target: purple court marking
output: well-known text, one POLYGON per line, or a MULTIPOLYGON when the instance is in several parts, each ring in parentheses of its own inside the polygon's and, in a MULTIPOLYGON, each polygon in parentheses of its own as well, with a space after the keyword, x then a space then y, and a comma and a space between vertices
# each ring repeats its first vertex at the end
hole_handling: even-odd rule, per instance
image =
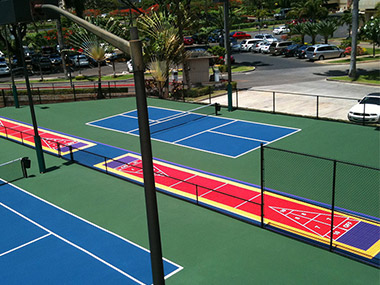
POLYGON ((368 250, 372 246, 379 240, 380 236, 380 228, 375 225, 363 222, 361 222, 351 229, 345 234, 341 237, 337 239, 337 241, 363 250, 368 250))
MULTIPOLYGON (((76 143, 72 145, 73 149, 81 148, 81 147, 85 146, 89 145, 88 144, 80 142, 76 143)), ((69 147, 62 147, 61 150, 62 152, 66 152, 69 151, 69 147)))
POLYGON ((112 168, 116 168, 121 166, 125 164, 128 164, 134 161, 138 160, 139 159, 130 156, 126 156, 119 159, 116 160, 118 161, 112 161, 108 163, 107 162, 107 167, 112 168))

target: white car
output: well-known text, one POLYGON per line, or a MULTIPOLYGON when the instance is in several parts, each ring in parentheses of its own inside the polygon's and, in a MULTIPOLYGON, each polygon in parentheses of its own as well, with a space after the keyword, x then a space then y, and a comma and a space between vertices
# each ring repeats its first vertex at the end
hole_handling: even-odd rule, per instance
POLYGON ((268 43, 264 41, 260 41, 259 43, 258 41, 252 49, 253 52, 260 53, 262 48, 264 48, 262 47, 268 44, 268 43))
POLYGON ((278 41, 279 40, 272 35, 270 34, 256 34, 254 37, 254 39, 258 39, 262 41, 265 41, 270 43, 274 41, 278 41))
POLYGON ((84 55, 80 54, 82 55, 77 55, 73 57, 73 63, 76 67, 89 66, 89 61, 86 55, 84 55))
POLYGON ((10 70, 8 66, 5 62, 0 62, 0 75, 8 75, 10 72, 10 70))
POLYGON ((354 106, 349 110, 348 115, 348 119, 353 122, 380 123, 380 93, 373 93, 369 94, 359 101, 359 103, 354 106))
POLYGON ((267 43, 261 47, 261 53, 270 53, 270 50, 269 50, 271 43, 267 43))
POLYGON ((240 46, 240 50, 243 51, 247 51, 245 52, 252 51, 252 49, 255 45, 255 44, 261 40, 257 39, 245 39, 241 42, 240 46))
POLYGON ((290 32, 290 29, 288 27, 284 26, 280 26, 275 28, 274 27, 273 34, 278 35, 282 34, 286 34, 290 32))

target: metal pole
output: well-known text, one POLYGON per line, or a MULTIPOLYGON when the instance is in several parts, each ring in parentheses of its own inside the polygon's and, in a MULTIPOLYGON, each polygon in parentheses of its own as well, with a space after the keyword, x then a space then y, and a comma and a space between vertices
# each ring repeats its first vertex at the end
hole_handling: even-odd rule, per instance
POLYGON ((142 54, 142 47, 141 42, 138 38, 137 27, 132 27, 130 31, 132 40, 130 42, 131 53, 133 60, 133 68, 138 116, 138 120, 140 136, 140 143, 142 158, 144 182, 145 196, 147 217, 151 258, 151 262, 153 278, 154 285, 165 284, 163 265, 160 233, 158 213, 153 164, 152 152, 150 134, 149 123, 145 90, 144 70, 144 66, 142 54))
POLYGON ((27 91, 28 98, 32 121, 34 132, 34 138, 35 146, 40 173, 45 173, 46 169, 43 153, 42 148, 41 139, 38 132, 38 128, 35 114, 33 102, 30 85, 27 67, 26 66, 24 55, 24 51, 21 37, 20 28, 18 25, 17 30, 17 35, 19 42, 19 46, 21 53, 21 60, 23 65, 25 80, 27 91))
POLYGON ((19 103, 17 89, 14 78, 13 68, 12 64, 12 60, 9 48, 8 38, 7 25, 5 25, 4 29, 5 33, 7 50, 8 56, 9 65, 11 74, 12 87, 12 91, 14 99, 15 108, 20 108, 19 103))
POLYGON ((224 42, 226 50, 226 54, 227 60, 226 58, 228 77, 227 89, 228 99, 228 111, 232 111, 233 110, 232 103, 232 87, 231 82, 232 78, 231 69, 231 51, 230 47, 229 16, 229 0, 224 1, 224 30, 225 28, 224 42))
POLYGON ((319 116, 319 96, 317 96, 317 100, 316 113, 316 117, 318 120, 319 116))
POLYGON ((277 112, 274 110, 276 109, 275 106, 275 93, 273 90, 273 105, 272 103, 273 107, 273 113, 277 112))
POLYGON ((261 187, 261 227, 264 228, 264 146, 262 142, 260 145, 260 154, 261 152, 260 159, 261 169, 260 173, 261 187))
POLYGON ((336 164, 337 164, 336 160, 334 160, 333 165, 333 173, 332 192, 332 201, 331 208, 332 206, 331 213, 331 220, 330 239, 330 251, 332 251, 333 247, 333 240, 334 222, 334 215, 335 201, 335 197, 336 179, 336 164))

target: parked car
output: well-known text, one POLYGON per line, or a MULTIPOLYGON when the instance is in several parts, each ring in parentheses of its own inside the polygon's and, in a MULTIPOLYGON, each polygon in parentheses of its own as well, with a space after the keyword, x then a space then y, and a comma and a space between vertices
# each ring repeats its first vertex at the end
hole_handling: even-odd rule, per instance
POLYGON ((230 34, 230 38, 231 37, 238 39, 250 39, 251 37, 252 36, 244 32, 236 31, 235 32, 231 32, 230 34))
POLYGON ((52 68, 52 64, 50 58, 45 56, 35 55, 34 55, 31 60, 32 68, 34 70, 39 70, 50 71, 52 68))
POLYGON ((270 43, 274 41, 278 41, 279 40, 272 35, 270 34, 258 34, 254 36, 254 39, 258 39, 266 41, 270 43))
POLYGON ((295 56, 301 59, 307 58, 306 57, 306 50, 309 46, 310 48, 310 45, 303 45, 299 47, 295 52, 295 56))
POLYGON ((231 52, 240 52, 241 50, 241 43, 235 43, 237 44, 233 44, 231 47, 231 52))
POLYGON ((241 42, 241 51, 247 51, 245 52, 252 51, 253 46, 254 47, 256 43, 260 41, 259 39, 246 39, 241 42))
POLYGON ((285 41, 279 42, 275 41, 271 43, 269 49, 269 53, 273 55, 278 55, 282 54, 283 50, 287 47, 293 44, 292 43, 291 41, 285 41))
POLYGON ((380 123, 380 93, 370 93, 362 99, 358 101, 360 102, 354 106, 349 110, 348 115, 348 119, 353 122, 380 123))
POLYGON ((295 56, 295 54, 298 49, 298 48, 302 46, 301 44, 292 44, 288 46, 284 49, 283 48, 282 54, 286 57, 291 57, 295 56))
POLYGON ((263 46, 268 44, 267 42, 263 41, 259 41, 258 43, 257 41, 252 49, 253 52, 260 53, 263 46))
POLYGON ((344 50, 340 49, 337 47, 333 45, 327 44, 317 44, 319 45, 314 45, 306 49, 306 54, 307 58, 311 61, 318 60, 322 60, 332 58, 340 57, 344 57, 345 55, 344 50))
POLYGON ((0 52, 0 57, 3 57, 4 55, 4 54, 1 50, 0 52))
POLYGON ((41 52, 43 56, 51 56, 49 55, 54 54, 58 51, 54 48, 49 46, 44 46, 41 48, 41 52))
POLYGON ((262 46, 261 49, 261 53, 265 54, 269 53, 269 51, 270 43, 264 43, 266 44, 262 46))
POLYGON ((24 52, 25 57, 29 58, 33 56, 34 54, 35 56, 35 52, 33 48, 27 46, 23 46, 24 52))
POLYGON ((8 75, 10 72, 10 70, 7 64, 8 63, 2 62, 0 62, 0 75, 8 75))
POLYGON ((58 66, 62 63, 62 59, 60 55, 58 54, 52 54, 50 55, 49 56, 49 57, 51 61, 52 64, 56 66, 58 66))
POLYGON ((278 35, 282 34, 286 34, 290 32, 290 29, 286 26, 280 26, 275 28, 274 27, 273 34, 278 35))
POLYGON ((90 64, 88 59, 86 55, 80 54, 82 55, 77 55, 73 56, 71 60, 72 60, 73 65, 77 67, 89 66, 89 64, 90 64))
POLYGON ((184 44, 186 45, 190 45, 194 44, 194 40, 193 38, 189 36, 185 36, 184 39, 184 44))

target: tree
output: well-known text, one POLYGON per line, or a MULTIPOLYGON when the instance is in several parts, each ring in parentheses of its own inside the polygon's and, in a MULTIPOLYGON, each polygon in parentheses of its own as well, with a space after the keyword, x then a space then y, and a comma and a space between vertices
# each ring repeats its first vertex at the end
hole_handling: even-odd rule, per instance
POLYGON ((181 61, 181 56, 184 46, 183 39, 180 38, 178 34, 178 29, 175 24, 175 17, 161 12, 154 12, 150 15, 143 15, 139 17, 137 23, 139 29, 145 37, 149 40, 144 43, 144 55, 148 63, 147 66, 151 73, 153 78, 157 84, 160 97, 168 97, 168 81, 170 69, 172 68, 181 61), (164 93, 165 86, 166 89, 164 93))
POLYGON ((304 28, 305 34, 311 36, 312 40, 312 45, 316 44, 315 43, 316 36, 318 35, 318 28, 317 23, 313 22, 306 22, 304 28))
POLYGON ((18 24, 12 24, 8 25, 8 27, 10 34, 8 32, 8 37, 6 37, 5 33, 6 32, 2 30, 0 34, 0 40, 3 44, 3 46, 7 46, 8 44, 10 54, 12 55, 16 55, 17 61, 17 65, 21 67, 23 66, 23 64, 21 60, 21 53, 19 43, 19 38, 17 35, 17 31, 18 27, 20 29, 20 33, 21 41, 23 41, 23 38, 26 36, 27 32, 27 25, 25 24, 20 23, 18 24))
POLYGON ((375 57, 375 47, 380 45, 380 17, 374 18, 373 16, 370 21, 365 24, 362 28, 360 32, 361 38, 368 40, 373 44, 373 57, 375 57))
POLYGON ((83 13, 85 9, 86 0, 65 0, 66 2, 66 8, 73 8, 75 11, 77 16, 83 18, 83 13))
POLYGON ((351 55, 349 72, 348 76, 351 78, 355 78, 357 77, 356 62, 357 42, 358 27, 359 17, 359 13, 358 4, 359 0, 353 0, 352 21, 352 34, 351 51, 351 55))
POLYGON ((301 43, 304 44, 305 40, 305 33, 306 35, 305 27, 305 23, 298 23, 294 25, 290 26, 291 34, 296 34, 301 36, 301 43))
POLYGON ((335 21, 329 20, 324 20, 317 23, 317 32, 324 37, 325 43, 326 44, 328 43, 328 39, 330 36, 332 37, 338 26, 337 25, 335 21))
MULTIPOLYGON (((84 54, 93 59, 97 62, 98 66, 98 93, 97 98, 100 99, 104 97, 101 90, 101 63, 105 60, 106 46, 102 39, 99 38, 90 32, 76 24, 72 27, 74 32, 70 37, 70 42, 76 47, 82 49, 84 54)), ((102 28, 120 37, 125 38, 127 37, 127 30, 125 26, 118 21, 112 18, 106 19, 99 17, 94 18, 86 18, 86 20, 97 26, 102 28)))
POLYGON ((348 27, 348 37, 351 37, 352 23, 352 15, 351 11, 345 11, 339 19, 338 22, 339 25, 347 25, 348 27))
POLYGON ((313 22, 317 20, 324 19, 328 16, 328 9, 324 7, 323 8, 324 1, 322 0, 308 0, 305 2, 298 2, 294 4, 293 9, 287 14, 296 18, 303 19, 309 19, 313 21, 313 22))

